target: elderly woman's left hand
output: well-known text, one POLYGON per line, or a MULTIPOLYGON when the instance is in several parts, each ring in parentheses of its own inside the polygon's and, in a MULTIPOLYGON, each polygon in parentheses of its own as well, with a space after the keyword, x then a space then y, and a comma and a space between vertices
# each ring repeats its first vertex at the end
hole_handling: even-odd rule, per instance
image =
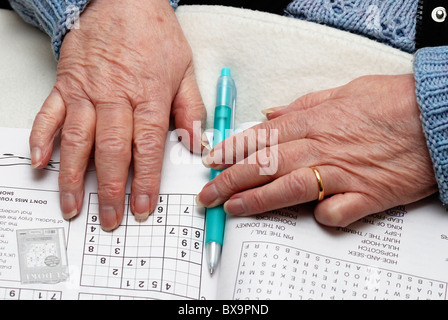
POLYGON ((317 203, 314 214, 317 220, 323 224, 331 226, 345 226, 366 215, 419 200, 437 191, 437 186, 419 115, 413 75, 394 76, 371 76, 359 78, 342 87, 313 93, 301 97, 285 108, 273 108, 267 115, 269 120, 230 138, 215 147, 203 161, 206 165, 216 169, 228 168, 203 188, 197 199, 200 204, 210 207, 223 203, 227 213, 237 215, 250 215, 315 200, 318 196, 318 182, 312 167, 318 168, 324 186, 325 198, 317 203), (230 165, 225 150, 232 151, 230 165), (278 141, 271 140, 278 132, 278 141), (239 149, 242 141, 246 141, 246 145, 239 149), (238 155, 243 149, 244 155, 238 159, 238 155))

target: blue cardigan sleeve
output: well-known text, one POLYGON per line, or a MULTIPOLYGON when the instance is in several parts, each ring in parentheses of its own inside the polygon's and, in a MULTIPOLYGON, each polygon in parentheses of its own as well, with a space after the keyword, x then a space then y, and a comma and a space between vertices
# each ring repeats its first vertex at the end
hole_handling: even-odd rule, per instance
POLYGON ((420 110, 422 123, 434 169, 439 189, 439 198, 445 206, 448 205, 448 46, 442 46, 438 47, 428 47, 420 49, 415 53, 414 70, 417 100, 420 110))
MULTIPOLYGON (((76 21, 91 0, 9 0, 11 6, 23 19, 25 21, 39 28, 50 36, 52 47, 56 60, 59 60, 59 53, 64 37, 70 29, 76 25, 76 21)), ((179 0, 169 0, 174 10, 177 7, 179 0)))

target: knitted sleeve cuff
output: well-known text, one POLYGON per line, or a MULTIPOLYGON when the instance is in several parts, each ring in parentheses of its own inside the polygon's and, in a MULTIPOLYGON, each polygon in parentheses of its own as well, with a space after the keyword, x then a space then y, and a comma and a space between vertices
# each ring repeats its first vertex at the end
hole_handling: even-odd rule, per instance
MULTIPOLYGON (((77 27, 77 19, 91 0, 9 0, 12 8, 22 17, 24 21, 33 25, 39 28, 45 32, 50 36, 52 47, 56 60, 59 60, 59 54, 63 39, 69 30, 77 27)), ((171 0, 169 1, 174 10, 178 5, 179 0, 171 0)))
POLYGON ((448 46, 441 46, 439 47, 429 47, 420 49, 415 53, 414 69, 417 101, 420 109, 423 128, 434 167, 434 170, 439 189, 439 196, 444 205, 448 205, 448 46))

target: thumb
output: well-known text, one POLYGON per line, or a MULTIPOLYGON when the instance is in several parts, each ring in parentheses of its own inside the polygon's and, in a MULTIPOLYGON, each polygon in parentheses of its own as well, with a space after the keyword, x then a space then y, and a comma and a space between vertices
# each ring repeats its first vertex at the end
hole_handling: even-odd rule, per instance
POLYGON ((377 203, 363 194, 356 192, 347 192, 345 193, 337 194, 325 199, 321 202, 318 203, 314 211, 315 218, 320 223, 324 225, 335 227, 337 226, 344 227, 356 221, 361 218, 373 213, 382 211, 384 209, 378 207, 377 203))
POLYGON ((187 72, 180 85, 172 105, 172 114, 174 118, 175 125, 183 144, 193 152, 200 154, 204 147, 202 145, 202 135, 204 130, 207 114, 196 80, 194 73, 191 67, 187 72))
POLYGON ((65 119, 66 111, 64 101, 59 91, 55 87, 53 89, 43 104, 41 109, 36 116, 33 125, 30 135, 29 141, 31 156, 31 163, 34 168, 41 168, 46 166, 50 159, 53 149, 54 140, 63 124, 65 119))

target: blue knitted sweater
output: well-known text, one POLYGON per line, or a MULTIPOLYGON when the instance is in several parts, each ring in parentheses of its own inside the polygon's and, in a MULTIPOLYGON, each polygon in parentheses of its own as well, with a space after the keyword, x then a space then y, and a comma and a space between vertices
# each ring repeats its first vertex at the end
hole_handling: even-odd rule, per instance
MULTIPOLYGON (((448 47, 431 47, 415 50, 415 32, 417 5, 417 0, 294 0, 285 9, 286 16, 302 19, 334 27, 370 38, 415 55, 414 70, 417 100, 420 109, 423 128, 434 167, 434 172, 438 183, 440 199, 444 205, 448 205, 448 51, 448 47)), ((64 37, 80 14, 91 0, 9 0, 15 11, 27 22, 43 30, 50 36, 55 57, 59 59, 59 51, 64 37)), ((181 0, 170 0, 171 5, 176 8, 181 0)))

